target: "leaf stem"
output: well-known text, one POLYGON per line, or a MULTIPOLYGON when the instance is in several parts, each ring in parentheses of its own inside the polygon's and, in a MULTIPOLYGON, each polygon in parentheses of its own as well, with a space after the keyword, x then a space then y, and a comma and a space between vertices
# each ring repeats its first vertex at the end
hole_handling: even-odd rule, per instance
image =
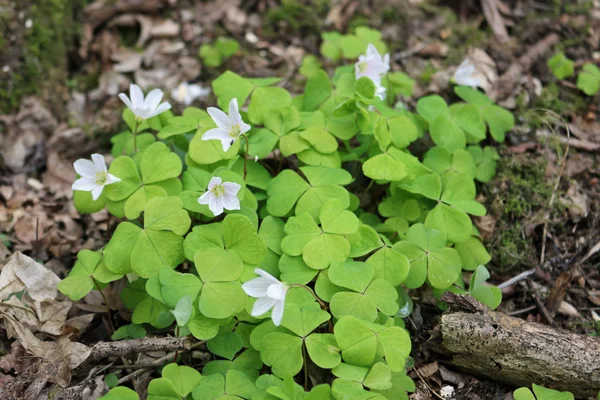
POLYGON ((300 287, 305 289, 311 293, 311 294, 320 305, 323 310, 327 310, 327 306, 326 305, 316 294, 311 288, 305 285, 299 284, 290 284, 290 287, 300 287))
POLYGON ((245 139, 246 145, 246 149, 244 158, 243 171, 243 176, 244 180, 246 180, 247 174, 247 157, 249 157, 249 141, 248 136, 244 134, 243 136, 245 139))
POLYGON ((304 368, 304 390, 308 392, 308 377, 307 358, 307 352, 305 344, 303 340, 302 348, 304 368))
POLYGON ((115 331, 115 329, 113 324, 108 301, 99 284, 97 280, 92 276, 91 277, 92 281, 93 281, 96 288, 100 293, 103 299, 107 314, 108 323, 112 332, 111 333, 112 335, 115 331))
POLYGON ((139 128, 139 120, 136 116, 135 122, 134 129, 132 133, 133 135, 133 153, 136 154, 137 152, 137 132, 139 128))

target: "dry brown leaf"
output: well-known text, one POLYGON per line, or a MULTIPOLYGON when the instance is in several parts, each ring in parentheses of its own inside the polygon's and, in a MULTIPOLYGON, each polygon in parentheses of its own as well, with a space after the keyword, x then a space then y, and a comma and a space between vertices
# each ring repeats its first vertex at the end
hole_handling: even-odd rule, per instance
POLYGON ((62 336, 53 342, 46 342, 39 339, 28 329, 13 317, 5 316, 9 337, 16 337, 23 347, 35 356, 43 359, 53 365, 57 368, 57 373, 50 379, 63 387, 67 387, 71 379, 71 370, 80 365, 91 354, 91 349, 80 343, 73 342, 67 337, 62 336))
POLYGON ((56 285, 60 282, 60 278, 51 271, 31 258, 17 251, 2 268, 0 275, 0 300, 6 298, 11 294, 26 289, 31 298, 38 302, 55 299, 57 295, 56 285))

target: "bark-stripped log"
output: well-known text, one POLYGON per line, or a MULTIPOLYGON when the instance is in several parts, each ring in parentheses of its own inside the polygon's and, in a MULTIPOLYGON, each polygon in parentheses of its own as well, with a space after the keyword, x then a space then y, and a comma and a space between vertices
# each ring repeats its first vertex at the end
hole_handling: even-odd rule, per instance
POLYGON ((594 337, 584 336, 511 317, 502 313, 490 311, 470 297, 447 294, 443 299, 461 310, 455 310, 443 315, 429 342, 433 350, 448 356, 452 364, 476 376, 483 376, 495 381, 515 386, 529 386, 534 383, 561 390, 567 390, 579 397, 596 396, 600 390, 600 341, 594 337))

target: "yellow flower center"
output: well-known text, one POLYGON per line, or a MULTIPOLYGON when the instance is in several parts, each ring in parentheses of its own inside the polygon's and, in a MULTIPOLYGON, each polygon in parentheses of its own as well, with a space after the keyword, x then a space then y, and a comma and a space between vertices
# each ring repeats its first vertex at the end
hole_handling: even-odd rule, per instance
POLYGON ((107 173, 105 172, 98 172, 95 177, 95 183, 98 185, 104 185, 107 179, 107 173))
POLYGON ((225 193, 225 187, 222 185, 216 185, 212 188, 211 192, 216 196, 219 197, 224 195, 225 193))
POLYGON ((241 130, 241 128, 239 124, 237 124, 232 126, 231 126, 229 134, 231 138, 236 139, 240 136, 241 130))
POLYGON ((367 70, 368 66, 368 63, 366 62, 362 62, 358 64, 358 66, 359 72, 363 73, 367 70))

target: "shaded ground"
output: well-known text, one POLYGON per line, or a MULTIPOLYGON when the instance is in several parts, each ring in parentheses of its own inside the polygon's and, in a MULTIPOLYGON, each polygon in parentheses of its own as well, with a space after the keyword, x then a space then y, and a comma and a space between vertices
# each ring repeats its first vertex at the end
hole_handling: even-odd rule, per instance
MULTIPOLYGON (((207 2, 153 0, 85 1, 54 0, 46 2, 0 0, 0 133, 0 249, 0 260, 18 250, 41 260, 58 275, 65 275, 80 249, 103 247, 114 225, 105 212, 81 217, 71 205, 72 161, 99 148, 107 149, 111 135, 121 130, 121 105, 115 94, 125 90, 132 79, 144 88, 162 87, 167 93, 185 79, 206 86, 226 68, 247 76, 283 76, 286 88, 295 93, 303 87, 304 78, 298 73, 303 56, 319 53, 320 32, 336 29, 346 31, 365 24, 381 30, 390 48, 394 70, 404 71, 418 82, 413 97, 398 99, 413 108, 416 99, 428 92, 453 97, 448 80, 471 46, 485 50, 495 62, 500 76, 523 54, 549 34, 558 33, 561 41, 532 64, 501 104, 516 112, 517 126, 503 145, 497 146, 501 155, 497 177, 481 191, 489 215, 475 221, 493 257, 490 266, 496 285, 533 268, 534 274, 505 289, 501 311, 590 335, 600 335, 600 258, 595 247, 600 241, 599 187, 600 121, 597 97, 587 97, 575 87, 574 79, 559 81, 548 71, 547 59, 560 49, 578 65, 599 60, 600 10, 593 1, 506 1, 501 25, 488 24, 479 1, 315 1, 226 0, 207 2), (198 56, 199 47, 221 36, 235 38, 242 48, 221 67, 207 67, 198 56), (501 44, 499 26, 507 26, 508 40, 501 44), (569 136, 577 142, 570 142, 564 167, 565 141, 569 136)), ((414 399, 432 398, 428 385, 436 391, 447 382, 459 388, 459 398, 479 399, 500 398, 512 390, 449 370, 425 352, 415 352, 415 361, 423 381, 414 376, 419 388, 414 399)), ((417 303, 414 339, 427 340, 426 321, 438 313, 429 293, 413 293, 417 303)), ((95 319, 78 338, 85 344, 108 338, 107 317, 95 319)), ((83 308, 93 310, 102 300, 89 295, 83 308)), ((118 303, 118 287, 107 290, 109 301, 118 303)), ((194 105, 201 107, 214 104, 213 96, 200 99, 194 105)))

